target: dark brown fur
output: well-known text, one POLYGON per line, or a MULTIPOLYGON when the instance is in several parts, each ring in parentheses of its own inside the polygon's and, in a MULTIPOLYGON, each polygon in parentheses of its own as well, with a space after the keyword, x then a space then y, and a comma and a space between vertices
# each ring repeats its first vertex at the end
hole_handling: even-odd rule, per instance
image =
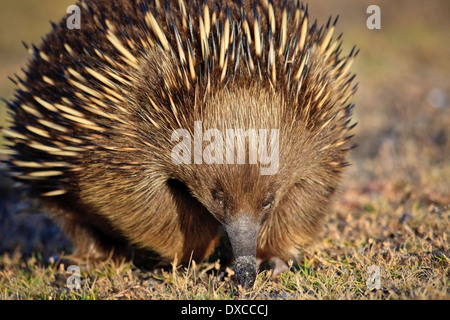
MULTIPOLYGON (((224 1, 217 10, 218 29, 212 25, 208 48, 211 56, 205 65, 198 35, 199 21, 196 4, 190 5, 194 39, 187 28, 183 28, 177 0, 168 1, 172 10, 150 6, 173 51, 163 50, 164 45, 142 46, 142 41, 158 42, 157 36, 145 22, 145 12, 137 0, 87 1, 82 10, 82 30, 66 30, 64 19, 36 50, 25 80, 18 80, 26 91, 19 91, 15 101, 9 105, 15 117, 9 138, 13 143, 14 154, 9 163, 36 195, 59 190, 66 194, 40 197, 77 247, 72 258, 89 262, 106 259, 114 248, 117 256, 129 245, 154 251, 165 261, 203 259, 211 254, 218 243, 220 226, 224 226, 230 237, 235 257, 256 257, 261 260, 278 258, 284 261, 297 257, 302 247, 316 233, 328 211, 343 170, 348 143, 349 119, 352 107, 347 101, 355 88, 350 88, 351 76, 341 74, 349 58, 339 58, 339 47, 326 59, 319 47, 327 29, 309 28, 304 47, 293 61, 285 61, 285 54, 278 54, 283 4, 274 4, 277 32, 274 36, 276 72, 267 67, 270 24, 266 5, 259 5, 260 28, 266 43, 261 57, 257 57, 254 44, 250 49, 255 67, 250 73, 247 49, 242 50, 242 60, 236 68, 231 45, 225 79, 221 80, 222 70, 211 42, 217 41, 216 53, 220 50, 217 38, 223 31, 227 5, 232 21, 242 21, 243 8, 253 33, 254 10, 252 1, 241 6, 234 2, 224 1), (195 121, 202 120, 203 131, 214 128, 224 132, 228 129, 279 129, 279 171, 273 175, 260 175, 260 164, 205 164, 175 165, 170 153, 178 142, 170 139, 175 129, 184 128, 192 132, 195 121), (171 13, 183 41, 184 53, 188 56, 187 39, 195 52, 196 80, 190 79, 188 63, 181 68, 176 36, 165 18, 165 12, 171 13), (30 162, 63 162, 53 169, 61 173, 36 179, 30 162), (124 57, 106 37, 108 30, 112 31, 137 61, 135 69, 125 62, 124 57), (73 118, 61 109, 53 111, 35 99, 37 96, 52 105, 60 104, 82 114, 90 122, 73 118), (89 73, 88 68, 95 70, 117 85, 106 91, 107 86, 89 73), (307 58, 300 81, 292 79, 302 60, 307 58), (70 80, 86 85, 104 98, 89 93, 70 80), (42 118, 65 128, 64 132, 42 123, 42 118), (52 155, 43 146, 32 146, 33 141, 57 149, 52 155), (124 82, 118 81, 105 71, 113 69, 124 82), (43 129, 43 135, 29 129, 26 125, 43 129), (23 104, 33 108, 35 112, 22 108, 23 104), (50 78, 53 84, 43 80, 43 76, 50 78)), ((299 34, 292 20, 297 7, 288 3, 291 20, 286 28, 288 35, 299 34)), ((240 283, 252 283, 254 275, 250 275, 240 283)), ((211 15, 215 5, 208 0, 211 15)), ((294 50, 294 42, 285 46, 294 50)))

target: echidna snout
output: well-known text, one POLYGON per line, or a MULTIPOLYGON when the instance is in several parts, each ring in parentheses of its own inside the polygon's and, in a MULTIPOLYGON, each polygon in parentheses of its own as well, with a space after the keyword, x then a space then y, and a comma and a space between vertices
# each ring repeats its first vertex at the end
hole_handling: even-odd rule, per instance
POLYGON ((232 247, 233 255, 235 260, 234 269, 236 279, 238 284, 245 288, 252 286, 255 280, 257 271, 256 266, 257 239, 260 223, 256 222, 254 218, 247 214, 240 214, 237 219, 234 220, 225 224, 225 230, 227 231, 232 247))

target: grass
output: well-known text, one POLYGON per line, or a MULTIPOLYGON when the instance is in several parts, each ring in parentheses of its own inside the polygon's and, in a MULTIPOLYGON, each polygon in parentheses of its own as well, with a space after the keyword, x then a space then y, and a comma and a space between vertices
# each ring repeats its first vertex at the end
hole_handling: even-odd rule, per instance
MULTIPOLYGON (((37 215, 16 214, 22 206, 10 189, 9 182, 0 183, 0 299, 89 300, 152 299, 220 300, 249 299, 371 299, 450 299, 449 239, 450 223, 450 98, 449 59, 450 47, 444 45, 450 32, 449 3, 445 0, 430 0, 425 7, 420 1, 398 1, 382 5, 382 30, 368 31, 365 27, 365 8, 374 1, 355 0, 337 4, 329 0, 310 3, 310 14, 324 22, 329 14, 342 13, 338 27, 344 34, 344 46, 356 44, 361 50, 353 68, 360 83, 355 99, 356 141, 360 147, 353 151, 340 194, 335 203, 335 212, 329 214, 324 230, 310 246, 305 247, 301 259, 286 272, 273 278, 268 271, 259 272, 254 288, 243 291, 233 286, 232 271, 221 261, 192 263, 187 266, 173 265, 164 269, 146 270, 135 266, 130 262, 110 263, 88 274, 81 273, 81 290, 70 290, 66 284, 69 275, 64 264, 48 263, 48 257, 69 248, 46 219, 37 215), (373 270, 379 270, 380 286, 372 287, 373 270), (442 98, 438 104, 432 95, 437 92, 442 98)), ((0 39, 1 71, 0 94, 12 97, 12 87, 4 80, 24 64, 25 56, 18 56, 20 41, 13 47, 12 33, 3 33, 0 39)), ((20 21, 14 28, 27 42, 38 42, 38 36, 24 20, 14 19, 14 5, 1 4, 2 23, 20 21)), ((37 8, 29 1, 23 1, 22 6, 33 6, 37 16, 49 28, 44 6, 37 8)), ((51 5, 53 17, 61 16, 66 4, 59 4, 60 8, 51 5)))
POLYGON ((187 266, 181 266, 174 263, 169 269, 143 270, 136 267, 130 262, 110 263, 89 274, 81 273, 81 290, 69 290, 66 283, 70 275, 63 264, 43 262, 34 255, 26 258, 18 252, 12 255, 5 254, 0 260, 0 299, 91 300, 116 299, 180 299, 184 300, 283 299, 446 299, 450 298, 449 285, 449 250, 447 234, 450 229, 450 212, 448 208, 428 207, 415 203, 410 216, 404 218, 403 210, 396 210, 391 204, 380 201, 371 205, 361 204, 361 211, 356 215, 340 210, 333 219, 329 219, 326 230, 327 235, 306 250, 299 264, 291 266, 290 270, 272 278, 269 271, 259 272, 253 289, 240 290, 233 285, 232 276, 233 272, 219 261, 199 263, 193 262, 187 266), (372 265, 380 269, 380 287, 372 289, 369 284, 372 265))

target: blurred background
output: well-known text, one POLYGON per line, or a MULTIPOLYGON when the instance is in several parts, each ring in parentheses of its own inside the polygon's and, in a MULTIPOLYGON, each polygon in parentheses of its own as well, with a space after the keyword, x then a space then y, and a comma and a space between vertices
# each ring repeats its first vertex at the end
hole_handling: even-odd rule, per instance
MULTIPOLYGON (((409 0, 384 1, 350 0, 342 1, 322 0, 309 3, 310 18, 317 18, 320 23, 326 23, 329 16, 340 15, 336 34, 344 33, 344 53, 348 53, 354 44, 361 51, 352 68, 357 75, 359 89, 354 99, 356 105, 354 118, 358 123, 355 140, 360 145, 351 155, 352 166, 348 168, 343 185, 342 195, 337 201, 337 210, 356 216, 370 204, 382 199, 401 212, 406 212, 414 206, 429 206, 447 211, 450 200, 450 0, 413 1, 409 0), (381 30, 370 30, 366 27, 367 7, 374 4, 381 8, 381 30)), ((22 75, 21 69, 27 65, 28 54, 21 42, 39 45, 41 37, 51 30, 49 21, 58 21, 74 1, 60 0, 0 0, 0 97, 6 99, 14 98, 14 86, 7 78, 16 74, 22 75)), ((58 229, 43 214, 39 214, 34 203, 28 200, 21 200, 19 194, 11 189, 12 183, 0 172, 0 253, 19 250, 23 253, 42 252, 57 253, 71 246, 58 229)), ((0 100, 0 126, 6 125, 7 117, 4 102, 0 100)))

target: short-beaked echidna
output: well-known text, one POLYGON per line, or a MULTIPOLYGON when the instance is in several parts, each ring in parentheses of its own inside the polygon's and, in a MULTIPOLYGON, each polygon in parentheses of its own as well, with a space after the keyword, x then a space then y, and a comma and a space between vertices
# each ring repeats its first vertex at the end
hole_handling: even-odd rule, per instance
POLYGON ((3 131, 9 142, 7 163, 13 176, 28 186, 32 194, 39 197, 72 240, 76 249, 72 257, 77 261, 93 262, 107 258, 113 250, 128 245, 157 252, 163 261, 201 260, 211 254, 218 243, 220 226, 228 233, 234 257, 236 278, 241 285, 252 284, 256 276, 257 262, 272 259, 283 261, 297 257, 306 242, 319 228, 337 188, 349 148, 352 105, 350 101, 356 87, 349 69, 357 51, 341 57, 341 38, 334 35, 336 19, 323 26, 309 23, 307 9, 296 1, 242 1, 130 0, 112 1, 86 0, 80 2, 81 29, 69 29, 65 18, 45 38, 40 47, 31 47, 32 59, 23 78, 13 79, 18 87, 14 100, 8 103, 14 123, 3 131))

